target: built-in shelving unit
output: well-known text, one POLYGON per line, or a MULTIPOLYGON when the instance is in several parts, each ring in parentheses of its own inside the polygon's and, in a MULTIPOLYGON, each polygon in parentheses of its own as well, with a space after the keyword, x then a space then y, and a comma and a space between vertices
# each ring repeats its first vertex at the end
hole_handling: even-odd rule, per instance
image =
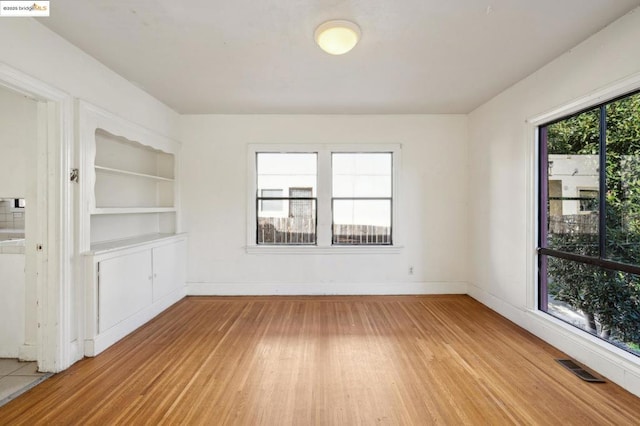
POLYGON ((80 171, 81 203, 80 249, 85 255, 86 308, 85 355, 96 355, 180 299, 185 296, 186 264, 186 236, 179 230, 179 143, 157 134, 84 102, 79 102, 80 171))
POLYGON ((91 223, 91 245, 111 240, 125 240, 139 235, 176 233, 176 149, 170 149, 172 144, 163 143, 165 150, 154 147, 153 140, 146 140, 147 144, 121 135, 117 135, 101 127, 96 127, 94 136, 93 163, 93 183, 92 202, 90 207, 91 223), (97 219, 97 215, 109 215, 109 218, 97 219), (144 215, 137 218, 132 215, 144 215))

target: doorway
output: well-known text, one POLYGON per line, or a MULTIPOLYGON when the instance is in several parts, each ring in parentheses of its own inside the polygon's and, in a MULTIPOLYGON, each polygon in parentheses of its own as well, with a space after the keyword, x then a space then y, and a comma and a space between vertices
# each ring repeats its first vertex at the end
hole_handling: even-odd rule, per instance
POLYGON ((38 169, 37 143, 38 139, 38 104, 36 100, 8 89, 0 87, 0 291, 3 296, 0 300, 0 358, 16 358, 26 361, 37 361, 37 300, 36 296, 38 259, 36 248, 37 241, 38 217, 35 209, 38 205, 37 173, 38 169))
MULTIPOLYGON (((72 308, 77 304, 72 286, 76 258, 73 243, 73 195, 68 176, 73 152, 73 105, 71 96, 0 62, 0 96, 22 114, 15 115, 15 128, 22 129, 26 139, 36 139, 27 146, 20 146, 17 135, 8 135, 13 141, 14 151, 7 169, 16 177, 10 177, 13 185, 6 185, 6 193, 0 192, 0 198, 14 201, 10 216, 14 230, 23 225, 19 219, 24 220, 24 282, 21 286, 13 282, 14 299, 23 299, 21 308, 20 301, 13 300, 19 318, 12 320, 13 339, 23 340, 17 350, 17 357, 37 362, 38 371, 54 373, 63 370, 80 358, 75 344, 78 327, 73 325, 76 316, 72 308), (16 320, 23 323, 23 333, 18 332, 14 324, 16 320), (21 187, 18 177, 24 180, 21 187)), ((9 351, 15 352, 16 348, 10 346, 9 351)))

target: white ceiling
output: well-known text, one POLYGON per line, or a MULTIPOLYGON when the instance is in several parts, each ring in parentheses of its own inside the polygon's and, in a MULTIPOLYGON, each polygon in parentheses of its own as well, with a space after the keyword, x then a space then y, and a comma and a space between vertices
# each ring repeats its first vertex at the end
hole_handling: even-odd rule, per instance
POLYGON ((640 4, 639 0, 180 0, 57 0, 51 3, 51 16, 39 21, 180 113, 467 113, 640 4), (362 40, 349 54, 331 57, 315 45, 312 34, 318 25, 329 19, 350 19, 362 28, 362 40))

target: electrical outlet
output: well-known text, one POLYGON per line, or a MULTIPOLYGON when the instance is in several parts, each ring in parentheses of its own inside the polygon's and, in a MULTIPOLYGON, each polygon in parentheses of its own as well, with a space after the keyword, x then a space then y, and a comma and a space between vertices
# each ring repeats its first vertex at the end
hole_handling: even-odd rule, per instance
POLYGON ((408 271, 409 275, 413 275, 414 271, 414 270, 413 266, 410 266, 408 271))

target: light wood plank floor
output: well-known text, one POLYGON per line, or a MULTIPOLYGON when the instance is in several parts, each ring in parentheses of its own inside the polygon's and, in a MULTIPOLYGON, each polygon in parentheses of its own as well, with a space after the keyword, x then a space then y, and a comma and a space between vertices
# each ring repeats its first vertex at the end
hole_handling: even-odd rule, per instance
POLYGON ((506 424, 609 424, 628 425, 640 423, 640 400, 612 383, 588 384, 570 374, 553 360, 563 354, 466 296, 359 297, 189 297, 96 358, 83 360, 1 408, 0 424, 240 424, 247 425, 468 424, 490 425, 506 424))

